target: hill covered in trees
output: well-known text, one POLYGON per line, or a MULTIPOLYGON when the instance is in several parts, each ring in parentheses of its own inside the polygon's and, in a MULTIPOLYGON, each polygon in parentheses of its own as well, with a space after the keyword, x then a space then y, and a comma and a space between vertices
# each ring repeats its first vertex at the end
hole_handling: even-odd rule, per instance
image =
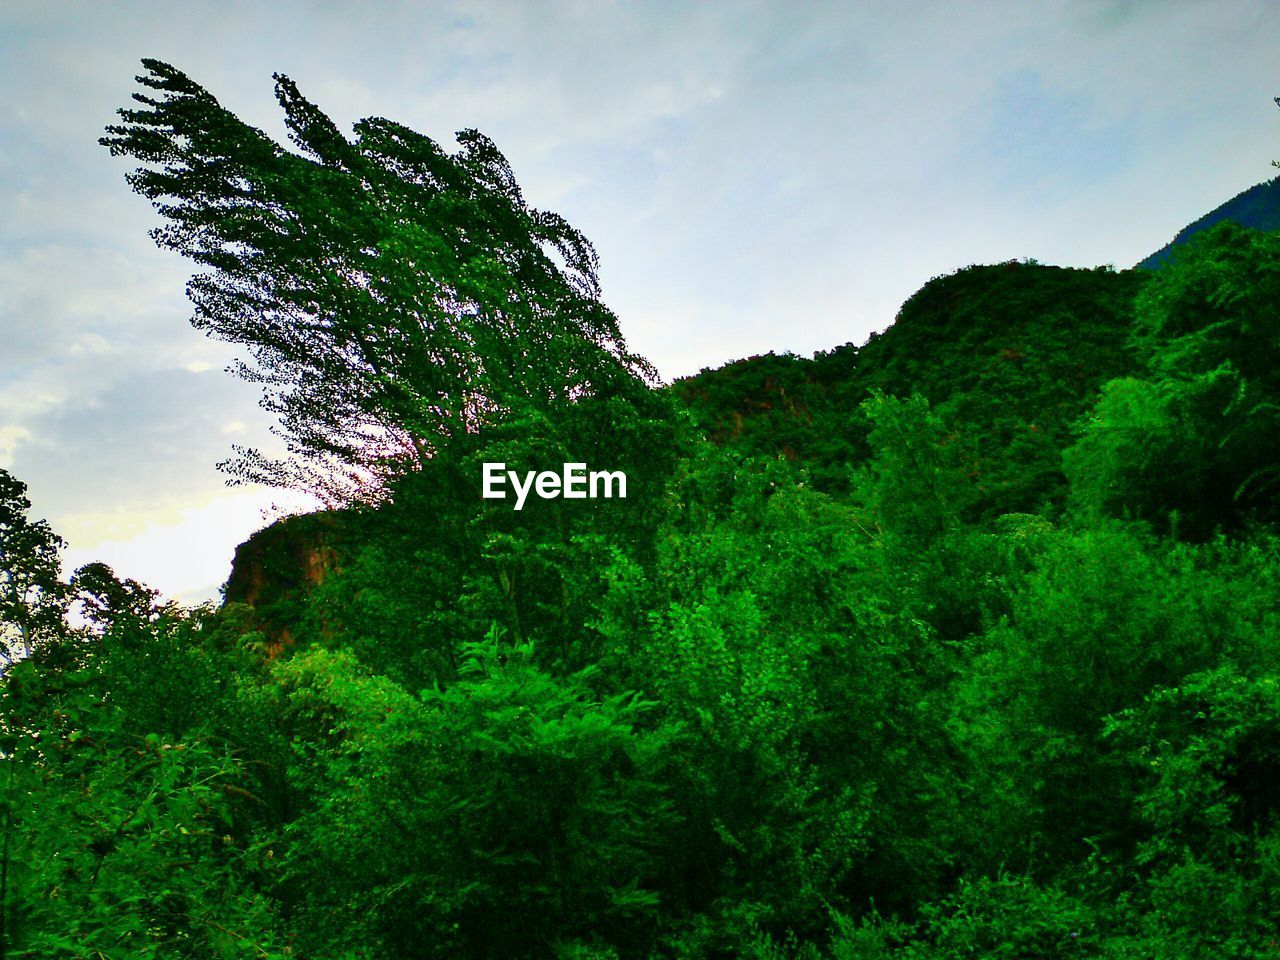
POLYGON ((848 491, 849 466, 866 458, 868 425, 859 406, 876 391, 905 399, 916 393, 927 398, 950 423, 979 497, 974 509, 991 515, 1039 509, 1062 502, 1061 453, 1077 420, 1088 410, 1103 383, 1132 369, 1128 340, 1134 297, 1146 279, 1144 273, 1061 268, 1027 261, 972 267, 930 281, 903 305, 893 325, 858 348, 848 344, 810 358, 772 355, 741 360, 678 382, 674 388, 707 436, 744 454, 777 455, 808 465, 822 490, 848 491))
POLYGON ((1280 917, 1280 379, 1280 237, 1227 222, 1190 239, 1158 271, 1069 270, 1025 262, 970 267, 926 283, 882 335, 811 358, 767 354, 658 388, 598 300, 590 248, 560 220, 525 207, 500 153, 475 135, 456 154, 387 121, 365 121, 350 142, 284 78, 278 92, 302 154, 265 143, 174 67, 151 62, 142 103, 108 139, 153 172, 134 179, 178 226, 169 239, 218 277, 197 290, 197 321, 252 349, 302 466, 240 460, 290 483, 341 463, 347 499, 332 511, 286 520, 241 547, 223 604, 186 610, 97 564, 61 578, 57 533, 32 518, 22 483, 0 471, 0 616, 10 654, 0 686, 5 794, 0 870, 0 943, 7 955, 48 958, 670 958, 674 960, 960 960, 964 958, 1258 958, 1274 956, 1280 917), (479 495, 482 462, 534 469, 581 461, 627 472, 626 499, 531 499, 523 511, 479 495), (326 376, 365 429, 353 434, 321 404, 326 376), (577 258, 542 258, 559 238, 577 258), (347 312, 369 299, 378 307, 364 322, 347 312), (537 295, 513 308, 509 298, 528 282, 537 295), (320 347, 296 338, 312 326, 325 331, 320 347), (383 218, 365 191, 398 211, 383 218))

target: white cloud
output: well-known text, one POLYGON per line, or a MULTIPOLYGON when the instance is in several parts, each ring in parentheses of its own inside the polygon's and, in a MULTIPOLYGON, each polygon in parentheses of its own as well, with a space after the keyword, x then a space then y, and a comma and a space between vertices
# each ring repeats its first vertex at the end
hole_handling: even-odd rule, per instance
MULTIPOLYGON (((235 352, 190 330, 183 292, 190 265, 151 246, 146 234, 158 218, 122 181, 129 163, 109 156, 95 141, 130 95, 142 56, 160 56, 187 71, 237 114, 277 136, 283 134, 269 76, 280 69, 344 126, 364 115, 386 115, 449 143, 454 130, 478 126, 507 153, 530 202, 561 212, 595 242, 604 262, 605 293, 631 342, 669 378, 751 353, 833 347, 887 325, 901 301, 929 277, 972 263, 1023 257, 1070 264, 1133 264, 1198 215, 1270 174, 1277 156, 1274 57, 1280 22, 1263 1, 1130 3, 1098 0, 969 4, 908 2, 599 3, 439 2, 363 6, 295 0, 281 5, 48 3, 5 3, 0 84, 17 93, 0 103, 0 385, 0 458, 20 469, 57 524, 127 513, 134 532, 103 541, 122 551, 178 548, 146 522, 204 536, 203 520, 173 520, 172 509, 208 510, 223 488, 213 466, 234 439, 253 443, 266 435, 255 393, 219 372, 235 352)), ((244 537, 257 521, 226 506, 218 537, 244 537)), ((184 589, 202 589, 226 554, 208 568, 191 561, 184 589)))
POLYGON ((2 425, 0 429, 0 465, 11 462, 18 445, 23 441, 30 439, 30 433, 25 428, 14 425, 2 425))
POLYGON ((281 514, 314 508, 314 504, 296 495, 284 496, 257 491, 241 491, 222 495, 176 509, 63 516, 61 534, 72 544, 63 557, 67 575, 82 565, 97 561, 106 562, 118 576, 135 579, 161 591, 167 597, 191 604, 214 598, 229 574, 235 547, 250 533, 281 514))

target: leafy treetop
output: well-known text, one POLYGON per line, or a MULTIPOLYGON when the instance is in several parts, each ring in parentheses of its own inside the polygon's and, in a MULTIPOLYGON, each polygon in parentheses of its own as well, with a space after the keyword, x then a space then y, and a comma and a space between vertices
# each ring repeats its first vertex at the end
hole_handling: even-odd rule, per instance
POLYGON ((100 143, 142 164, 128 180, 169 222, 152 232, 159 246, 180 252, 207 269, 188 285, 197 329, 248 348, 252 361, 238 363, 238 375, 264 387, 263 407, 276 414, 293 460, 272 461, 259 451, 237 448, 238 459, 225 465, 236 481, 260 481, 341 496, 380 492, 387 477, 419 464, 447 442, 513 410, 546 409, 582 396, 623 393, 657 378, 650 365, 627 350, 616 317, 600 300, 597 254, 585 237, 557 215, 527 205, 507 161, 491 141, 473 129, 458 133, 459 152, 450 154, 428 137, 382 117, 361 120, 352 141, 284 75, 275 75, 276 91, 296 153, 240 120, 182 71, 148 58, 136 109, 123 109, 100 143))

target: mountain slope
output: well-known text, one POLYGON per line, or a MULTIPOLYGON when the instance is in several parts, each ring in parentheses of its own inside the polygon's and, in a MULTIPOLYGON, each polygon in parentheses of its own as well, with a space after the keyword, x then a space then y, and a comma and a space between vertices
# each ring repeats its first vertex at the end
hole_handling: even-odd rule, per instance
POLYGON ((1196 234, 1222 221, 1231 221, 1246 227, 1267 231, 1280 229, 1280 177, 1253 186, 1242 192, 1181 230, 1172 241, 1136 265, 1140 269, 1155 269, 1167 259, 1174 247, 1183 243, 1196 234))

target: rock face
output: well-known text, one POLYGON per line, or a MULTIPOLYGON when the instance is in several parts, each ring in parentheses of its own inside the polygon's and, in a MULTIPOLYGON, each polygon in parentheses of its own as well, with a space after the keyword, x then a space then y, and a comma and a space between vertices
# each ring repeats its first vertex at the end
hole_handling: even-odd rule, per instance
POLYGON ((224 588, 224 602, 245 604, 253 610, 258 629, 265 635, 269 653, 273 654, 293 642, 295 629, 309 615, 313 594, 339 566, 348 515, 341 511, 322 511, 282 519, 254 534, 236 549, 230 576, 224 588))

